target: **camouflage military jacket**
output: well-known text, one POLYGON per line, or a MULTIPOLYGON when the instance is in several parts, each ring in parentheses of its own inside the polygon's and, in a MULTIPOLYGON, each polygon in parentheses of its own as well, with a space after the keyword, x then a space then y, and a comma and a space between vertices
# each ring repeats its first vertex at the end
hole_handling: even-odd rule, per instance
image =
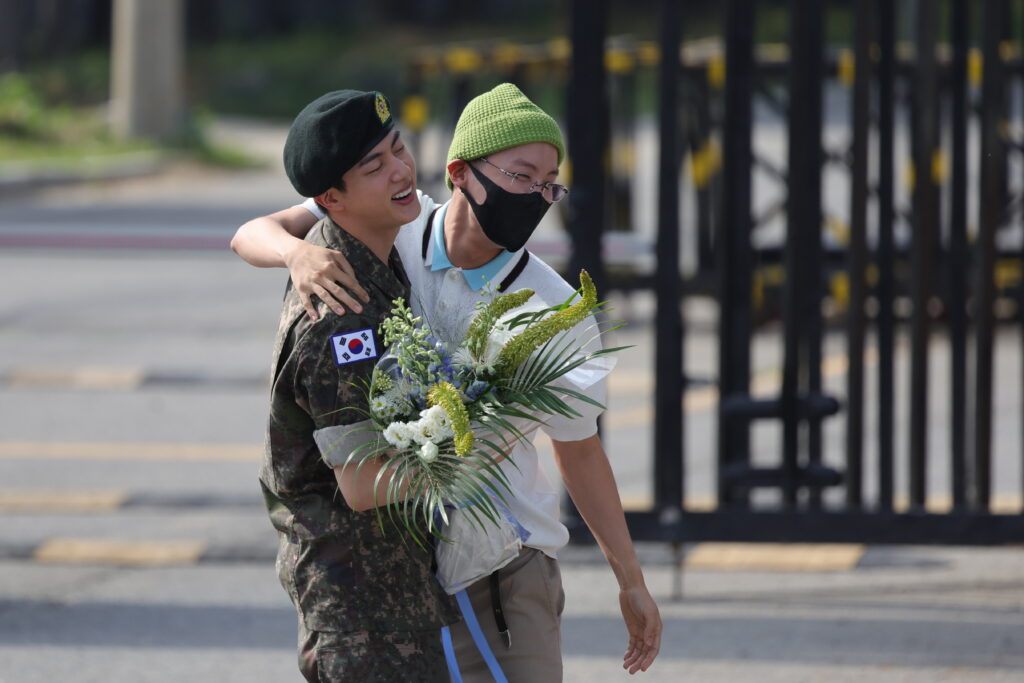
POLYGON ((392 250, 389 264, 382 263, 369 248, 340 228, 328 216, 314 227, 305 240, 343 252, 358 273, 371 298, 360 314, 349 312, 339 317, 320 304, 321 319, 313 323, 305 313, 296 292, 289 281, 275 346, 270 415, 260 479, 272 522, 282 536, 277 565, 280 578, 299 609, 307 629, 318 631, 404 631, 436 629, 455 620, 450 598, 444 594, 432 572, 432 553, 417 546, 392 525, 382 532, 375 511, 354 512, 342 498, 330 462, 339 466, 359 439, 356 424, 365 419, 366 399, 361 387, 368 382, 377 358, 383 350, 377 327, 391 309, 393 298, 408 297, 408 283, 397 251, 392 250), (327 453, 317 446, 318 439, 333 452, 327 453))

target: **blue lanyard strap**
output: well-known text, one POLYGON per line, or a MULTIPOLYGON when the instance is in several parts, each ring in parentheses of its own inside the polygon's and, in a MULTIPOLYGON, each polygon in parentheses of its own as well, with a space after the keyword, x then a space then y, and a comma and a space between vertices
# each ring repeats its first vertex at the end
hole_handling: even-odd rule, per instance
MULTIPOLYGON (((472 638, 494 678, 496 683, 509 683, 496 659, 481 629, 465 589, 462 589, 455 596, 464 620, 472 638)), ((445 626, 442 630, 442 641, 449 670, 453 683, 463 683, 460 675, 449 628, 445 626)))
POLYGON ((463 683, 454 650, 449 626, 444 626, 441 631, 442 643, 449 672, 451 679, 451 683, 463 683))

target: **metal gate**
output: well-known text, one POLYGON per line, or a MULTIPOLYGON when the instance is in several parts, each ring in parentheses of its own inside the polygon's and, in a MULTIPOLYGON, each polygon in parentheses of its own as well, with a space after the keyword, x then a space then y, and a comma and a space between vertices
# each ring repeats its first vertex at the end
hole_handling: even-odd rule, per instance
MULTIPOLYGON (((1014 502, 1011 510, 993 506, 993 398, 995 389, 1024 388, 1024 373, 998 377, 993 362, 997 332, 1023 355, 1024 288, 1021 284, 1024 176, 1024 63, 1021 52, 1024 2, 950 0, 949 36, 939 39, 941 3, 857 0, 848 3, 854 31, 853 48, 838 55, 824 45, 824 4, 815 0, 791 0, 788 54, 767 61, 755 49, 756 0, 728 0, 724 7, 724 79, 719 120, 702 123, 721 143, 723 164, 712 191, 699 192, 700 216, 713 227, 705 265, 717 282, 719 317, 717 499, 713 510, 695 511, 686 504, 684 324, 680 303, 687 294, 679 269, 679 184, 682 159, 680 83, 703 74, 677 59, 686 3, 664 0, 660 16, 659 119, 660 144, 656 290, 655 476, 653 509, 626 515, 635 538, 678 542, 702 540, 990 544, 1024 542, 1024 415, 1016 415, 1015 452, 1010 459, 1016 482, 999 481, 1014 502), (770 168, 788 191, 778 213, 784 215, 785 233, 776 250, 753 247, 752 175, 767 165, 752 149, 752 110, 756 101, 785 118, 788 134, 786 169, 770 168), (755 274, 768 263, 778 275, 783 359, 781 389, 768 397, 751 394, 751 351, 755 336, 755 274), (823 247, 822 176, 829 164, 848 169, 849 227, 845 243, 823 247), (836 72, 849 81, 848 143, 829 151, 823 141, 823 87, 836 72), (823 345, 827 329, 841 330, 847 366, 844 395, 830 395, 822 388, 823 345), (781 425, 780 458, 767 464, 752 457, 751 426, 763 423, 781 425), (949 384, 948 448, 927 442, 940 413, 928 401, 939 372, 949 384), (841 459, 824 457, 823 423, 839 414, 846 420, 841 459), (909 140, 905 200, 901 203, 894 150, 909 140), (827 279, 843 296, 843 315, 823 315, 827 279), (931 357, 938 339, 948 344, 948 359, 931 357), (939 492, 927 482, 939 469, 947 481, 939 492), (866 417, 875 419, 872 443, 865 444, 866 417), (911 40, 898 42, 897 26, 908 27, 911 40), (968 42, 973 30, 981 36, 979 49, 968 42), (897 375, 899 357, 909 369, 897 375)), ((607 112, 604 54, 606 0, 573 3, 568 125, 575 177, 570 212, 576 265, 602 272, 594 227, 602 222, 598 197, 607 183, 602 162, 608 124, 594 125, 594 111, 607 112)), ((686 91, 715 94, 707 86, 686 91)))

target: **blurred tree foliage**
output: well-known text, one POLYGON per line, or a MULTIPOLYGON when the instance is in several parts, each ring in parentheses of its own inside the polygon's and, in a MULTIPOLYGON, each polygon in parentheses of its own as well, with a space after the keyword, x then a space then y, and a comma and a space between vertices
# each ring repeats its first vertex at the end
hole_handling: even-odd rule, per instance
MULTIPOLYGON (((290 118, 301 105, 325 91, 342 87, 379 89, 394 95, 403 92, 407 64, 417 49, 457 42, 519 41, 541 43, 566 34, 572 0, 214 0, 185 0, 188 63, 186 85, 190 103, 218 112, 290 118)), ((44 103, 102 104, 108 97, 112 0, 0 0, 0 72, 23 72, 44 103)), ((608 34, 657 41, 660 0, 609 0, 608 34)), ((678 0, 685 3, 683 34, 687 40, 721 35, 724 6, 723 0, 678 0)), ((788 40, 789 0, 758 0, 755 21, 757 39, 763 43, 788 40)), ((827 0, 826 39, 831 43, 848 44, 853 23, 853 0, 827 0)), ((937 0, 943 13, 943 34, 948 30, 948 0, 937 0)), ((485 88, 494 74, 480 73, 472 85, 485 88)), ((1023 21, 1021 2, 1014 0, 1015 15, 1008 25, 1023 21)), ((540 84, 540 90, 559 90, 562 82, 540 84)), ((912 22, 901 19, 900 33, 905 38, 912 22)), ((435 91, 446 86, 428 83, 435 91)))

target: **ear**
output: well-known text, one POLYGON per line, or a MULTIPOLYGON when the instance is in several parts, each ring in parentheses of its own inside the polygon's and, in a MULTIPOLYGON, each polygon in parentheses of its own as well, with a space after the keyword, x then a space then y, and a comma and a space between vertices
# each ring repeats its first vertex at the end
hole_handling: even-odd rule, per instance
POLYGON ((464 188, 467 181, 468 171, 468 163, 463 160, 455 159, 446 166, 453 183, 456 187, 464 188))
POLYGON ((344 195, 336 187, 332 187, 314 198, 317 202, 326 212, 337 211, 344 211, 344 195))

